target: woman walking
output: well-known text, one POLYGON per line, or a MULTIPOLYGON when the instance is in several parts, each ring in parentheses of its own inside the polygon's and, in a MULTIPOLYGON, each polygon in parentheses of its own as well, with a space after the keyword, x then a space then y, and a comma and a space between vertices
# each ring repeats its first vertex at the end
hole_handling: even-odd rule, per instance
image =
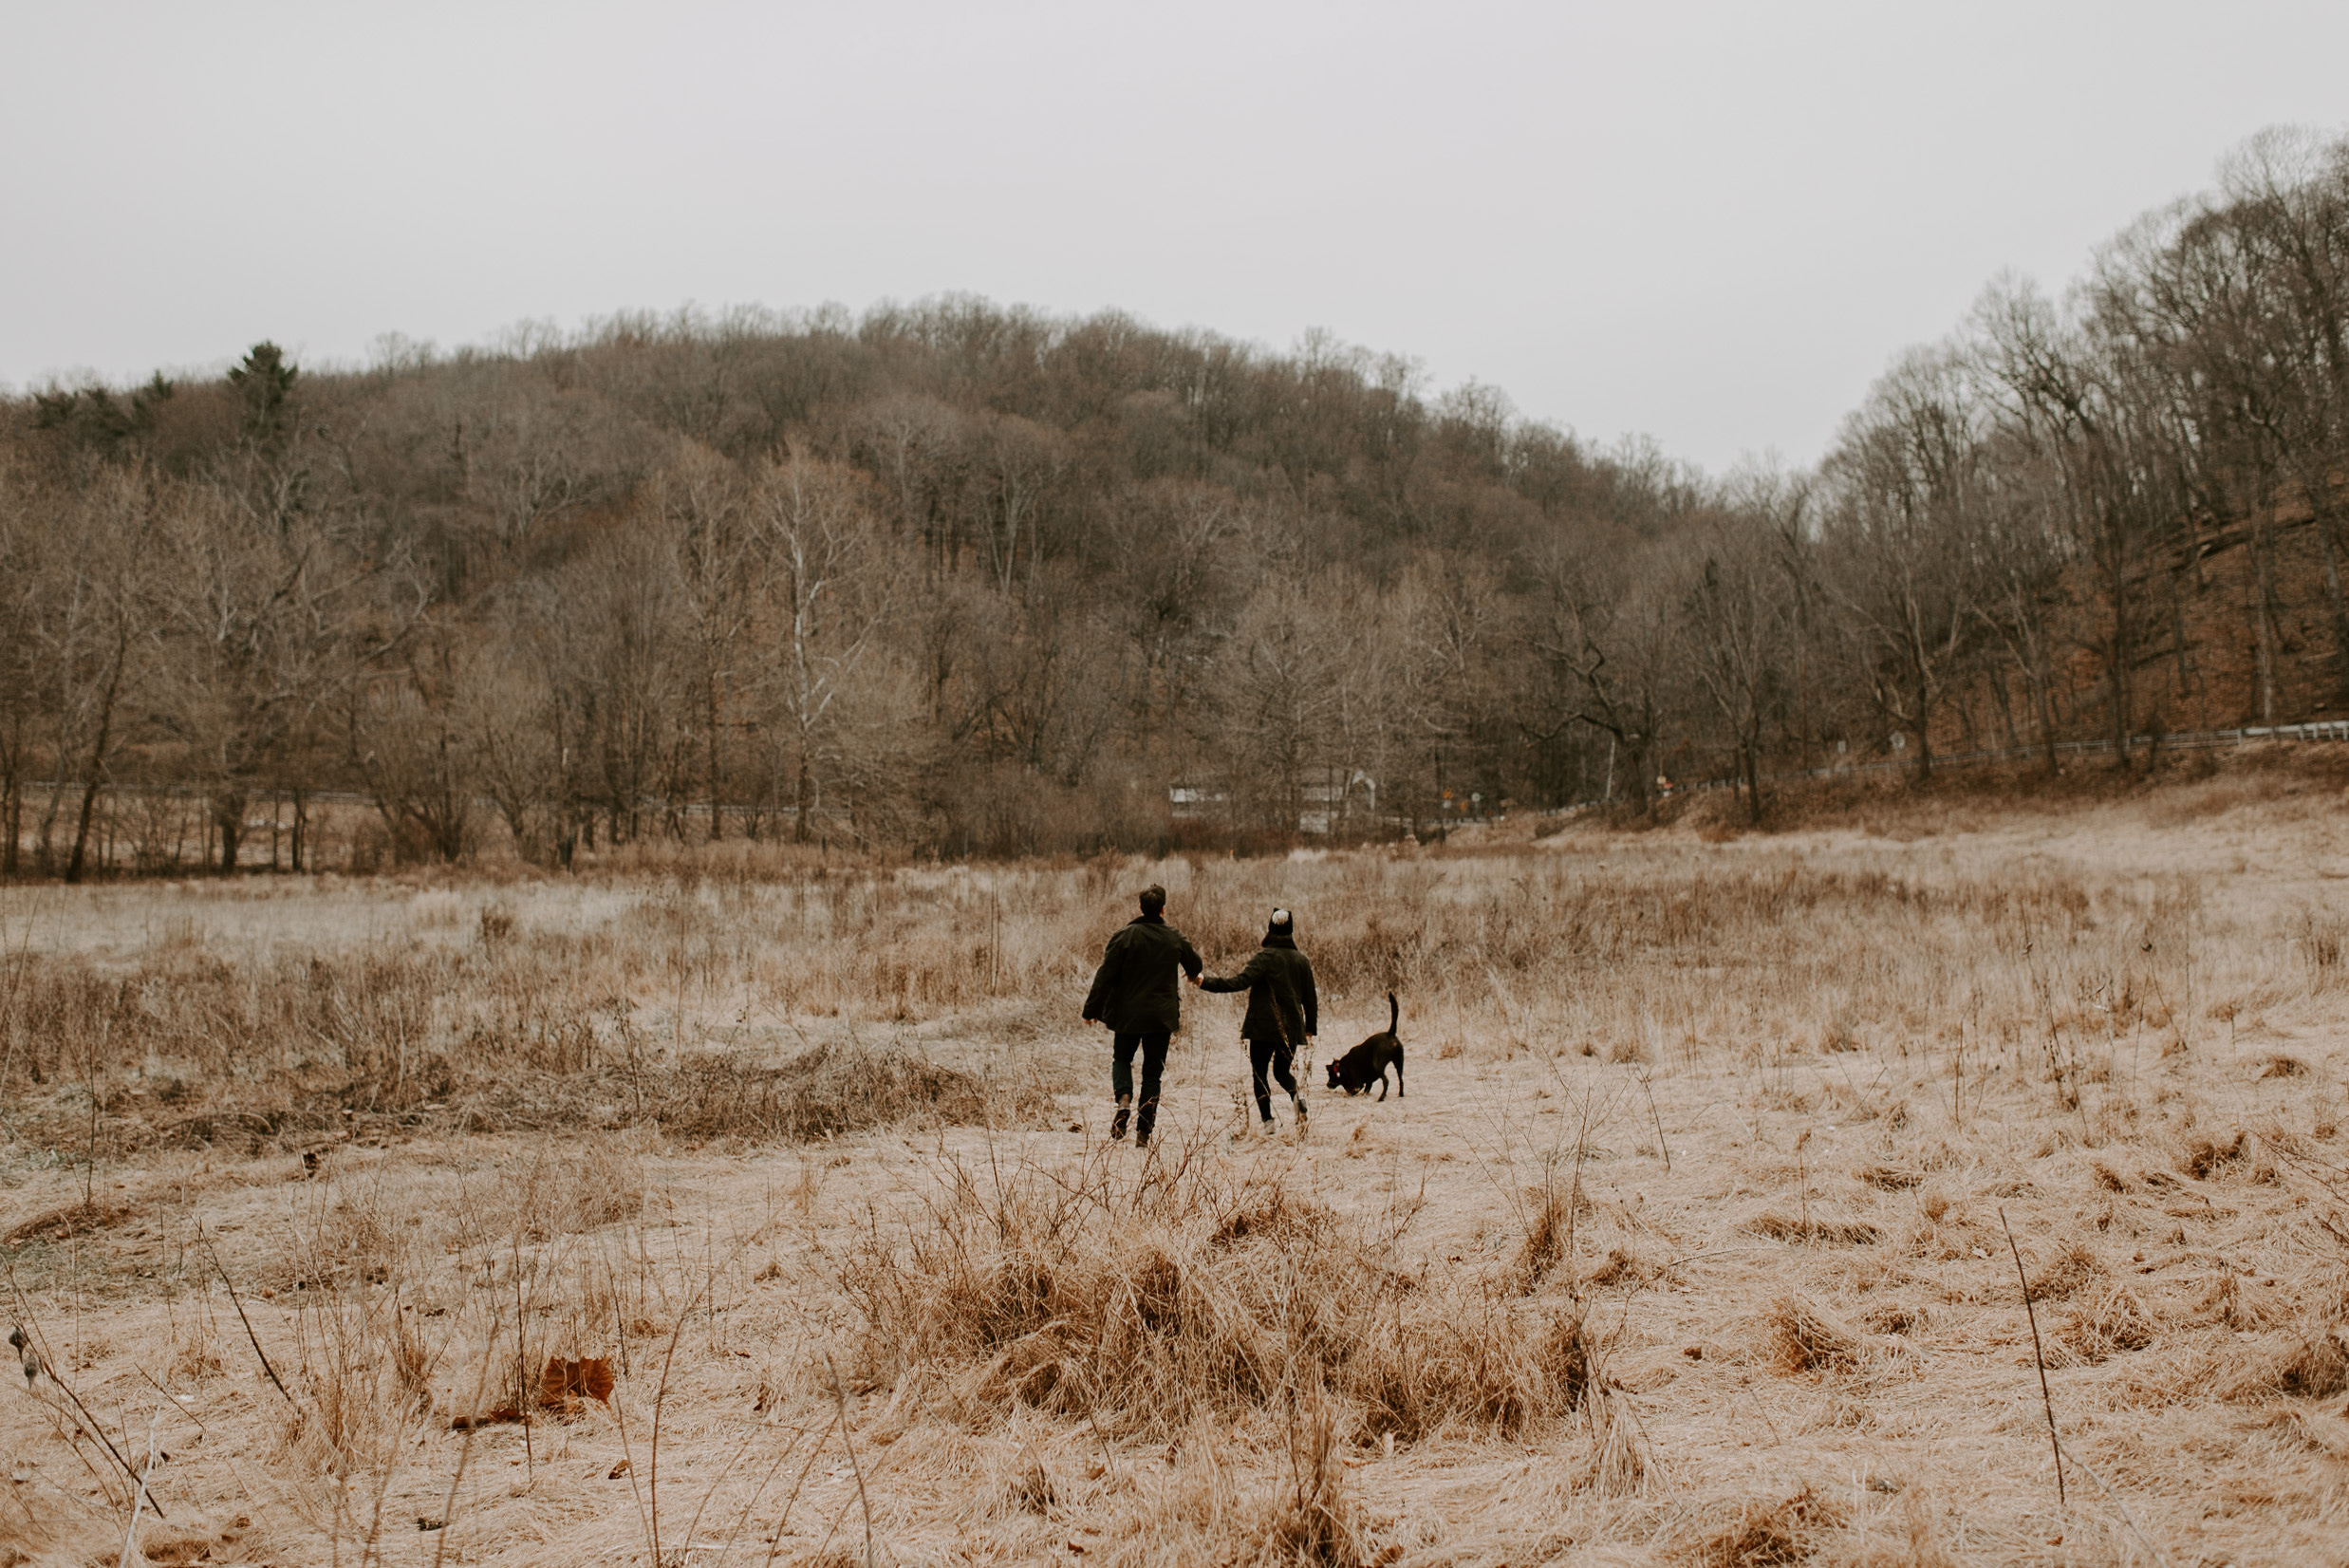
POLYGON ((1293 917, 1286 908, 1274 909, 1260 948, 1236 976, 1194 980, 1193 983, 1207 992, 1248 992, 1249 999, 1241 1033, 1249 1047, 1255 1098, 1263 1126, 1269 1132, 1273 1121, 1267 1071, 1291 1099, 1298 1130, 1304 1130, 1309 1115, 1293 1075, 1292 1063, 1298 1049, 1308 1047, 1317 1033, 1317 999, 1311 962, 1296 946, 1293 917))

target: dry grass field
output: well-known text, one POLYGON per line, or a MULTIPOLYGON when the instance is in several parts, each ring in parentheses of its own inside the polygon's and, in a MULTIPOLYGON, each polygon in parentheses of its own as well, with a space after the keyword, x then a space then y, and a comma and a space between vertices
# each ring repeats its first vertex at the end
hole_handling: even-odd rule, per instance
POLYGON ((844 868, 737 846, 569 879, 289 879, 0 889, 0 1223, 9 1310, 41 1372, 0 1391, 9 1462, 0 1563, 2318 1563, 2349 1561, 2349 778, 2306 760, 2246 759, 2210 776, 2059 806, 1885 796, 1770 835, 1515 821, 1436 847, 1268 860, 844 868), (1291 905, 1323 983, 1323 1057, 1384 1025, 1386 989, 1401 994, 1408 1097, 1352 1100, 1315 1087, 1310 1133, 1248 1129, 1238 999, 1187 994, 1158 1148, 1107 1143, 1106 1038, 1075 1017, 1098 948, 1151 878, 1217 971, 1238 967, 1274 902, 1291 905))

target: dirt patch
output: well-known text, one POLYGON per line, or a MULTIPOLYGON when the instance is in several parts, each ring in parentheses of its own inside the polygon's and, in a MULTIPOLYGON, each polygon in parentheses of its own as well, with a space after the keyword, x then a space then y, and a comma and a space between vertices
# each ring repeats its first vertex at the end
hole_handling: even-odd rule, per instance
POLYGON ((0 1236, 0 1243, 14 1248, 37 1241, 60 1241, 110 1229, 139 1218, 136 1208, 103 1203, 75 1204, 47 1210, 26 1221, 0 1236))

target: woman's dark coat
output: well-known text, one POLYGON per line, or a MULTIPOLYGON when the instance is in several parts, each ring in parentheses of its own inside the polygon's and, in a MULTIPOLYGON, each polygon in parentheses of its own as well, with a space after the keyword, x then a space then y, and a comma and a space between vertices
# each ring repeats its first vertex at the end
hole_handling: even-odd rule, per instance
POLYGON ((1290 937, 1267 937, 1263 945, 1235 977, 1202 979, 1200 988, 1211 992, 1249 992, 1249 1001, 1240 1035, 1247 1040, 1283 1045, 1293 1051, 1301 1050, 1308 1036, 1317 1036, 1317 999, 1312 966, 1290 937))

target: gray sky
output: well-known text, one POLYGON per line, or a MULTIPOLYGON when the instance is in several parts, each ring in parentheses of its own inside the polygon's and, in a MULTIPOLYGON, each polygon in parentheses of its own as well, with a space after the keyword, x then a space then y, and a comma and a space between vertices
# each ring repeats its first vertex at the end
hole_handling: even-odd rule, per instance
POLYGON ((1716 470, 1764 448, 1809 462, 1896 348, 1947 332, 1995 271, 2011 268, 2057 288, 2139 212, 2208 184, 2219 155, 2265 124, 2349 120, 2349 6, 2335 4, 676 4, 121 5, 0 0, 0 383, 217 365, 266 335, 311 359, 355 362, 386 331, 454 346, 530 317, 568 326, 618 309, 873 303, 958 289, 1066 311, 1118 307, 1163 327, 1198 326, 1285 348, 1307 327, 1421 359, 1437 388, 1473 378, 1504 388, 1520 411, 1605 441, 1636 431, 1716 470))

